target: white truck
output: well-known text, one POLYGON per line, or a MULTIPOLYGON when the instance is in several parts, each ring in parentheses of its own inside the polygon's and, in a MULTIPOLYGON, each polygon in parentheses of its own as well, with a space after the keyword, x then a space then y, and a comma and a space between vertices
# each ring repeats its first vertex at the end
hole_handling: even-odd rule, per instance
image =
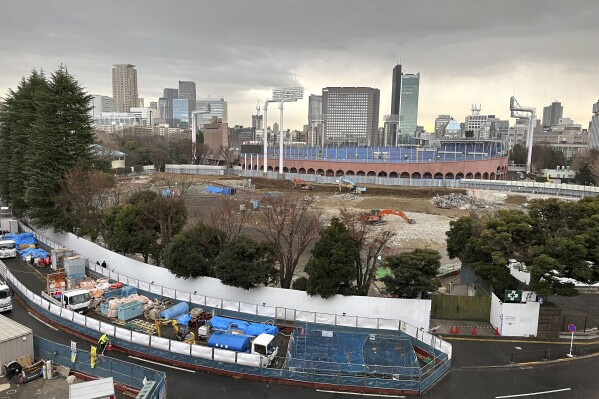
POLYGON ((12 258, 16 258, 17 254, 16 249, 16 244, 14 240, 8 239, 4 239, 0 240, 0 259, 12 258))
POLYGON ((79 313, 86 313, 91 302, 90 294, 88 290, 80 289, 71 289, 73 290, 68 290, 61 293, 55 297, 42 290, 41 297, 56 305, 79 313))
POLYGON ((12 301, 11 292, 9 287, 4 281, 0 280, 0 313, 10 311, 12 310, 12 301))

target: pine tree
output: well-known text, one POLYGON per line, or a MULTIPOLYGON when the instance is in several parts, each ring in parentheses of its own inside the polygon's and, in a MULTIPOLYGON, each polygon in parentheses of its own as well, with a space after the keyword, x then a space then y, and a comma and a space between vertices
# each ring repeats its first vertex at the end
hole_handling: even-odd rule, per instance
POLYGON ((25 170, 29 177, 26 184, 25 199, 28 207, 27 214, 35 224, 41 227, 52 227, 58 230, 71 230, 72 226, 68 226, 68 218, 63 217, 65 210, 55 206, 54 198, 59 188, 59 183, 70 169, 78 165, 88 165, 91 161, 90 146, 94 141, 89 114, 91 107, 91 96, 86 93, 65 67, 61 66, 51 77, 47 90, 38 96, 39 106, 29 143, 29 150, 25 170))

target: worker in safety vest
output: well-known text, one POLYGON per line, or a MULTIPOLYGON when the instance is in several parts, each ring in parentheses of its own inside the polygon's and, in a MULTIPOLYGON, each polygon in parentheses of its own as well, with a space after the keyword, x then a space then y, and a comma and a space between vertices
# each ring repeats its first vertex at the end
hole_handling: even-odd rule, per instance
POLYGON ((103 354, 109 341, 107 334, 103 334, 98 341, 98 343, 100 347, 99 352, 103 354))

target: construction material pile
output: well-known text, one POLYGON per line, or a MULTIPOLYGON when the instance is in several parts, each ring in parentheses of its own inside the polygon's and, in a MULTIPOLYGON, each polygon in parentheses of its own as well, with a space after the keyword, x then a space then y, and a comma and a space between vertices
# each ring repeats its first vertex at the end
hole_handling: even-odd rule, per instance
POLYGON ((447 195, 441 196, 436 196, 431 199, 432 204, 439 208, 446 209, 487 209, 492 207, 492 204, 482 199, 473 196, 456 193, 452 193, 447 195))
POLYGON ((346 193, 342 194, 336 194, 334 197, 334 199, 346 201, 355 201, 359 199, 359 196, 354 194, 349 193, 346 193))

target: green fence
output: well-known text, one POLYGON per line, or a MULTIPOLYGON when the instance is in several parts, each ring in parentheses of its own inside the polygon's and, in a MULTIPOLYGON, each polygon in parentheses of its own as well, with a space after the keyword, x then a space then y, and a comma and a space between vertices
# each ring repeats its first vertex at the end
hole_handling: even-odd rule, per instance
POLYGON ((463 296, 441 295, 433 295, 431 312, 434 319, 460 320, 477 321, 483 321, 488 322, 490 318, 491 298, 487 296, 463 296))

